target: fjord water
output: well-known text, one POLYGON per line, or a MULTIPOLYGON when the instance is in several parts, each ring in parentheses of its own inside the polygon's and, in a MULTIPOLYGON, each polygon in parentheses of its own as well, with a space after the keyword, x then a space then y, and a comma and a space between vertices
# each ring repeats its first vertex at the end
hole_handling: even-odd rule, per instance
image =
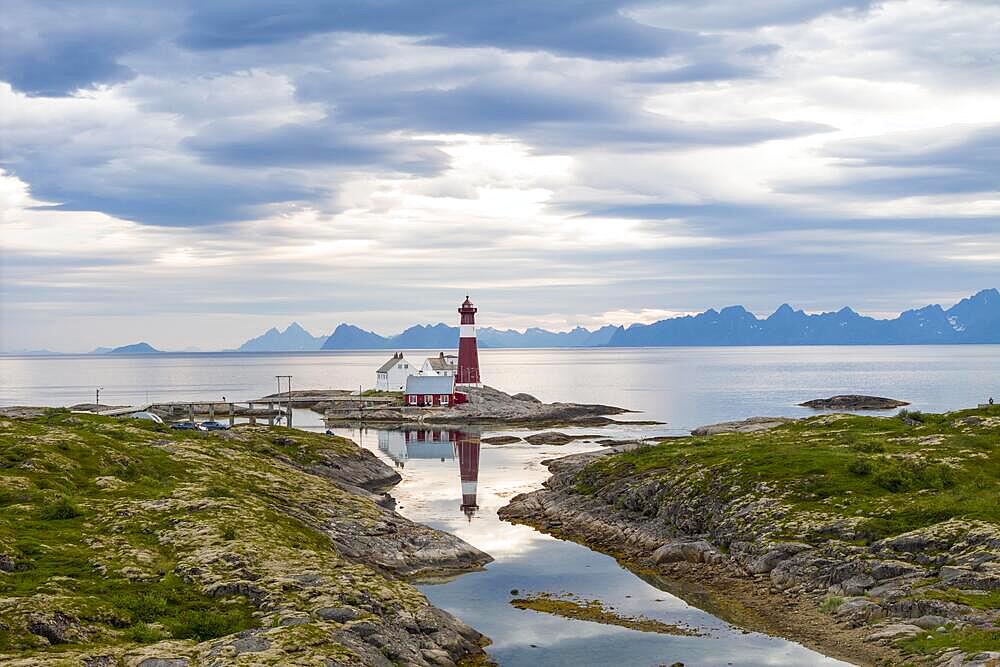
MULTIPOLYGON (((915 409, 938 411, 974 405, 992 394, 1000 399, 1000 345, 956 345, 952 346, 873 346, 539 349, 480 350, 480 362, 486 383, 504 390, 529 392, 546 401, 599 402, 643 411, 636 417, 667 422, 670 428, 682 431, 701 424, 756 415, 799 416, 812 413, 795 405, 808 399, 840 393, 859 393, 883 395, 912 402, 915 409)), ((293 374, 293 388, 351 388, 374 385, 374 370, 392 352, 380 351, 299 353, 221 353, 114 356, 104 355, 0 356, 0 405, 66 405, 93 401, 95 388, 102 387, 102 403, 116 404, 221 398, 244 400, 276 391, 275 374, 293 374)), ((405 353, 416 362, 432 353, 425 350, 405 353)))
MULTIPOLYGON (((436 445, 424 437, 406 443, 398 434, 372 429, 345 429, 339 432, 369 448, 402 473, 403 481, 392 491, 402 515, 456 534, 496 558, 484 571, 420 587, 433 603, 452 612, 494 639, 490 653, 503 665, 657 665, 680 661, 690 665, 842 665, 792 642, 743 631, 689 605, 626 570, 609 557, 531 530, 499 521, 495 513, 512 495, 538 488, 548 474, 541 460, 596 448, 593 442, 576 442, 560 448, 525 445, 479 446, 477 510, 463 513, 458 453, 443 436, 436 445), (623 615, 640 615, 697 629, 703 636, 688 637, 652 634, 516 609, 509 604, 514 588, 520 593, 572 593, 584 599, 597 599, 623 615)), ((916 409, 936 411, 970 406, 1000 392, 1000 346, 934 347, 697 348, 550 350, 482 350, 481 362, 487 383, 508 391, 527 391, 546 401, 600 402, 644 411, 624 418, 663 420, 665 425, 562 429, 616 438, 648 437, 679 432, 700 424, 761 414, 794 416, 812 413, 795 405, 804 400, 841 393, 878 394, 911 401, 916 409)), ((301 354, 214 354, 117 357, 0 357, 0 404, 65 405, 92 400, 94 386, 102 386, 102 402, 119 404, 222 397, 240 401, 274 391, 274 374, 294 374, 294 388, 367 387, 387 351, 301 354)), ((322 428, 317 415, 297 409, 296 425, 301 428, 322 428)), ((416 362, 429 353, 413 352, 407 355, 416 362)))

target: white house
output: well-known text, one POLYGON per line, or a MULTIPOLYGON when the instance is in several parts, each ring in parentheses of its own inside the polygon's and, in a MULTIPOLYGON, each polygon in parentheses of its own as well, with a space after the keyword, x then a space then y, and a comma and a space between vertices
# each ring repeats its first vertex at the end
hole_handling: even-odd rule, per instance
POLYGON ((401 352, 397 352, 376 371, 376 389, 382 391, 392 391, 396 392, 405 390, 407 377, 416 372, 416 368, 405 358, 401 352))
POLYGON ((420 370, 421 375, 455 376, 456 372, 458 359, 456 355, 446 354, 442 352, 436 357, 430 357, 425 360, 420 370))

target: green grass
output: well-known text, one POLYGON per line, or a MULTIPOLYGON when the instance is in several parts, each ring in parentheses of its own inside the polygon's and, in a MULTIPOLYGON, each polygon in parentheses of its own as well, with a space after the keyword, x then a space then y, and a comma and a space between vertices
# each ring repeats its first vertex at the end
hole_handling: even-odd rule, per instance
POLYGON ((844 598, 840 596, 830 595, 825 596, 820 605, 820 609, 823 613, 832 614, 843 604, 844 598))
POLYGON ((65 496, 60 496, 58 500, 43 506, 40 510, 39 514, 42 519, 48 521, 59 521, 71 519, 81 516, 82 513, 78 506, 70 499, 65 496))
POLYGON ((990 591, 982 595, 970 594, 958 589, 930 589, 922 592, 921 597, 966 605, 976 609, 987 610, 1000 609, 1000 590, 990 591))
POLYGON ((202 641, 235 633, 257 625, 248 608, 236 608, 234 609, 186 609, 163 621, 172 637, 179 639, 193 639, 202 641))
MULTIPOLYGON (((95 562, 104 562, 113 568, 125 565, 87 542, 93 537, 104 537, 106 514, 118 502, 170 498, 180 484, 190 484, 201 474, 187 461, 173 456, 164 444, 205 440, 205 434, 174 431, 145 423, 52 411, 34 420, 6 420, 0 432, 0 548, 14 557, 20 569, 0 575, 0 597, 17 599, 43 593, 72 597, 71 613, 86 624, 102 626, 123 633, 125 641, 147 643, 168 637, 205 640, 257 626, 252 605, 245 598, 219 599, 204 596, 199 587, 173 574, 178 556, 170 544, 161 543, 157 535, 174 520, 169 514, 157 513, 115 519, 115 538, 152 556, 153 581, 130 581, 115 569, 105 572, 95 570, 95 562), (99 483, 100 478, 117 478, 113 484, 99 483)), ((282 429, 254 433, 239 444, 251 453, 276 450, 287 460, 304 463, 323 460, 327 452, 350 451, 351 444, 339 439, 282 429)), ((272 530, 306 548, 329 550, 327 539, 284 515, 267 513, 265 519, 272 530)), ((263 490, 237 476, 205 482, 204 498, 238 498, 243 493, 263 490)), ((0 622, 0 652, 23 649, 25 639, 0 622)), ((234 525, 223 525, 218 531, 223 540, 232 541, 238 536, 234 525)))
POLYGON ((924 632, 914 638, 898 641, 897 645, 908 653, 927 655, 944 649, 955 648, 971 653, 986 651, 996 651, 1000 646, 1000 628, 992 630, 968 627, 961 630, 953 630, 940 633, 936 632, 924 632))
POLYGON ((954 517, 1000 523, 1000 451, 997 426, 957 424, 961 418, 972 416, 1000 418, 1000 406, 939 415, 920 412, 918 425, 909 425, 901 419, 863 416, 817 417, 790 423, 765 432, 674 439, 652 447, 611 456, 584 468, 574 482, 578 493, 593 494, 619 479, 656 477, 671 481, 684 480, 692 488, 712 489, 715 497, 745 493, 763 481, 784 494, 784 501, 797 511, 818 511, 846 517, 861 517, 862 538, 871 540, 920 528, 954 517))

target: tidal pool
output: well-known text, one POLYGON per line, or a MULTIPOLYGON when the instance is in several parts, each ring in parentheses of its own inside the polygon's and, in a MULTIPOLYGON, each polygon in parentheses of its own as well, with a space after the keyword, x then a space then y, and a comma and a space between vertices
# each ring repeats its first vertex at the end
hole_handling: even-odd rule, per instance
MULTIPOLYGON (((578 544, 553 538, 529 527, 501 522, 495 513, 515 494, 538 488, 549 474, 541 460, 597 448, 593 442, 580 441, 564 446, 502 445, 476 444, 473 456, 470 436, 442 430, 400 431, 355 428, 334 430, 372 450, 398 470, 404 479, 392 492, 399 512, 409 518, 455 534, 496 558, 484 571, 465 574, 445 582, 421 584, 420 588, 434 604, 453 613, 493 639, 487 652, 502 665, 586 665, 649 666, 682 662, 686 665, 846 665, 793 642, 742 630, 652 585, 608 557, 578 544), (700 636, 677 636, 567 618, 510 605, 512 598, 538 593, 571 594, 585 600, 599 600, 604 607, 622 616, 645 617, 698 631, 700 636)), ((584 431, 615 439, 658 435, 656 427, 614 427, 584 431)), ((503 431, 521 436, 528 432, 503 431)))

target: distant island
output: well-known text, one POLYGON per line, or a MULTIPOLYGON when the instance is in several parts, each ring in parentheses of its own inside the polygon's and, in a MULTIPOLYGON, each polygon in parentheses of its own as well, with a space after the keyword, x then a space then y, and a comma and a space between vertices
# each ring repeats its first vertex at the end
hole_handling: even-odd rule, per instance
POLYGON ((118 354, 152 354, 161 353, 162 351, 157 349, 145 342, 137 343, 116 347, 106 351, 104 354, 109 354, 113 355, 118 354))
MULTIPOLYGON (((480 348, 571 348, 617 347, 855 345, 1000 344, 1000 292, 993 288, 983 290, 945 309, 936 304, 906 311, 892 319, 879 319, 862 315, 847 307, 837 311, 811 314, 784 304, 767 317, 760 318, 739 305, 707 310, 699 314, 665 319, 650 324, 606 325, 592 330, 579 326, 569 331, 555 332, 532 327, 522 332, 485 327, 477 329, 480 348)), ((347 323, 339 324, 329 336, 313 335, 297 322, 293 322, 283 330, 273 328, 245 342, 232 352, 302 352, 332 350, 453 349, 458 336, 458 327, 445 324, 414 325, 397 334, 387 336, 347 323)), ((161 352, 148 343, 142 342, 119 347, 96 348, 91 354, 152 354, 161 352)))

